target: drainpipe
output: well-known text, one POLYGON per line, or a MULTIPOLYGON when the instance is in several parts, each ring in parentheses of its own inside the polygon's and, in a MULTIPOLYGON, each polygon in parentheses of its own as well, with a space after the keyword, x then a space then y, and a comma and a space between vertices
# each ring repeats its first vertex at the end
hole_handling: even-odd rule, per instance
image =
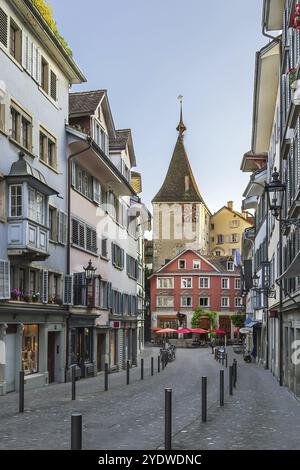
MULTIPOLYGON (((72 163, 73 159, 78 156, 87 151, 91 148, 92 144, 92 139, 88 136, 87 140, 88 146, 81 150, 72 154, 68 156, 67 171, 67 195, 68 199, 67 210, 67 260, 66 273, 70 275, 70 269, 71 253, 70 255, 71 245, 70 241, 71 235, 71 185, 72 163)), ((69 367, 69 322, 71 314, 68 313, 66 321, 66 326, 67 330, 66 335, 66 363, 65 372, 69 367)), ((70 306, 66 306, 66 310, 68 311, 70 310, 70 306)))
MULTIPOLYGON (((269 9, 269 7, 267 8, 266 5, 266 3, 268 2, 264 1, 263 8, 263 13, 262 28, 262 32, 263 36, 264 36, 279 43, 281 42, 280 37, 275 37, 266 33, 266 23, 267 9, 270 10, 269 9)), ((269 12, 268 10, 268 14, 269 12)))

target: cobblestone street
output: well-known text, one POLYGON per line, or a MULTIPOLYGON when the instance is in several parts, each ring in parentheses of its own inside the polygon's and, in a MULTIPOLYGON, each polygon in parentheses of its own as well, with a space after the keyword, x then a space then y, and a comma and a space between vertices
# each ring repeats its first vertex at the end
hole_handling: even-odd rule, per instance
POLYGON ((232 398, 228 397, 227 370, 225 374, 226 380, 226 394, 225 407, 221 410, 218 403, 219 391, 218 381, 220 365, 214 361, 210 349, 194 350, 178 350, 176 361, 168 365, 167 369, 157 374, 157 359, 158 349, 146 349, 145 354, 145 380, 140 382, 140 367, 131 369, 131 384, 127 387, 125 372, 109 375, 110 388, 108 392, 103 392, 103 375, 77 383, 77 401, 71 402, 71 384, 52 385, 47 388, 27 392, 25 399, 25 414, 18 414, 18 395, 14 393, 0 398, 0 449, 70 449, 70 417, 73 412, 83 413, 83 449, 148 449, 163 448, 164 432, 164 387, 173 387, 173 448, 180 449, 300 449, 300 405, 285 389, 281 389, 270 373, 255 365, 243 364, 239 357, 238 382, 232 398), (201 391, 201 375, 208 375, 208 421, 205 425, 200 423, 201 391), (150 357, 152 353, 155 358, 155 377, 150 376, 150 357))

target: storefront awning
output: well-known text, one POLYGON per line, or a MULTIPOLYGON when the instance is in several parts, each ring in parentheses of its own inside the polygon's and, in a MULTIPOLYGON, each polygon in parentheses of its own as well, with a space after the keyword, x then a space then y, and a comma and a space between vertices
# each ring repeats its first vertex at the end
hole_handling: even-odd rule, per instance
POLYGON ((285 279, 294 278, 300 276, 300 252, 297 253, 299 254, 297 254, 292 262, 286 270, 278 279, 278 281, 281 280, 285 279))

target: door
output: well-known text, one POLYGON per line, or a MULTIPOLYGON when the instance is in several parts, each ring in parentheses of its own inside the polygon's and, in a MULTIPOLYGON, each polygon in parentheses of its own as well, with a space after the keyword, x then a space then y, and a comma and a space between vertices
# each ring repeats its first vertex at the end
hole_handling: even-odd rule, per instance
POLYGON ((98 334, 97 337, 97 370, 98 372, 104 370, 105 356, 105 334, 98 334))
POLYGON ((220 316, 219 319, 219 328, 224 331, 226 332, 226 336, 229 340, 230 339, 231 333, 231 321, 230 316, 220 316))
POLYGON ((5 344, 6 342, 6 359, 5 372, 6 386, 7 392, 11 392, 15 390, 15 377, 16 369, 15 371, 16 365, 16 334, 7 334, 5 344))
POLYGON ((55 332, 48 332, 48 382, 52 384, 55 380, 55 332))

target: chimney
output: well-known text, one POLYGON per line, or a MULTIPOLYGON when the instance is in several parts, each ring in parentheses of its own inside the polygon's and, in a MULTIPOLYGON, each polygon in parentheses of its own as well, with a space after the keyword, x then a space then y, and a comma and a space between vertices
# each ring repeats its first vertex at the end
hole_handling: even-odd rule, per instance
POLYGON ((232 201, 228 201, 227 203, 227 207, 231 210, 233 210, 233 208, 234 202, 232 201))

